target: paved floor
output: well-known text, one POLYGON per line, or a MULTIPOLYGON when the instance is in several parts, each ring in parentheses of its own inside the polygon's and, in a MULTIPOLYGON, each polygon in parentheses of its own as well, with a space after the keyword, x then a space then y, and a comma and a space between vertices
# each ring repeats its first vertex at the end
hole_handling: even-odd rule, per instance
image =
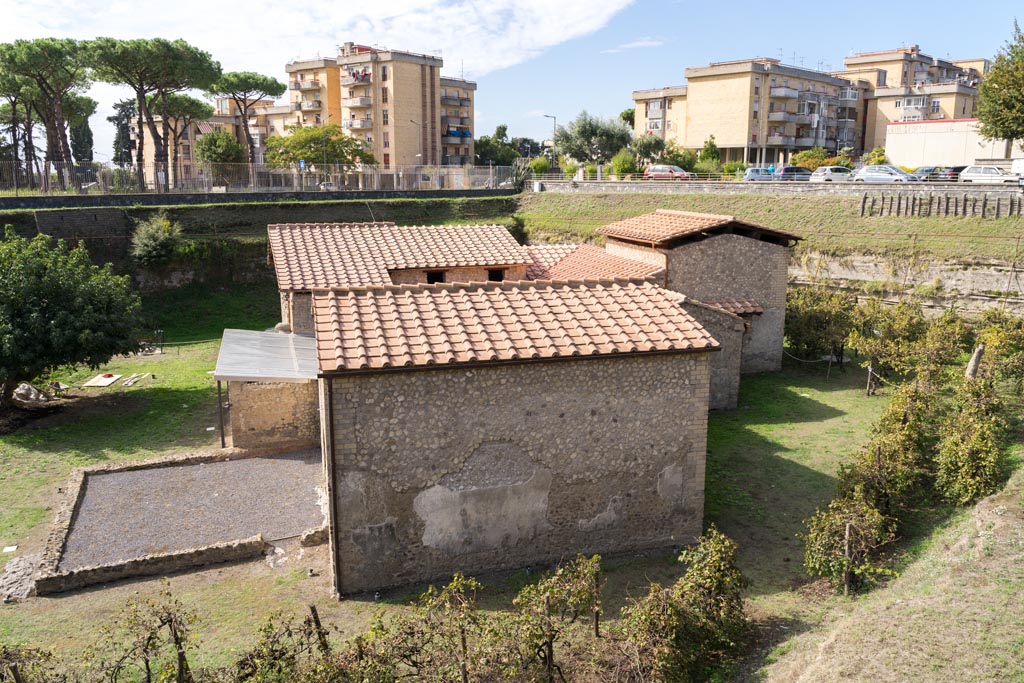
POLYGON ((268 457, 87 475, 79 508, 59 564, 59 571, 122 561, 151 554, 177 551, 204 545, 234 541, 261 533, 268 541, 291 537, 323 524, 324 516, 318 501, 317 487, 322 487, 322 471, 318 449, 268 457))

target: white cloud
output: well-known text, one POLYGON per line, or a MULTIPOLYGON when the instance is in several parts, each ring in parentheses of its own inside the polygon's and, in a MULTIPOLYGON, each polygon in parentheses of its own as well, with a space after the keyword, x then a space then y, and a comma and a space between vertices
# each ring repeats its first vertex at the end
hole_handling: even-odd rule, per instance
POLYGON ((644 48, 659 47, 665 43, 662 39, 648 37, 645 37, 626 43, 621 44, 613 48, 602 50, 601 54, 609 54, 620 53, 628 50, 644 48))
MULTIPOLYGON (((596 31, 635 0, 393 0, 386 3, 283 3, 278 0, 252 0, 243 4, 205 0, 141 3, 136 0, 0 0, 0 42, 48 36, 87 38, 98 36, 182 38, 210 52, 226 70, 253 70, 284 79, 284 65, 295 58, 336 55, 337 44, 347 41, 423 53, 441 51, 446 75, 463 75, 471 79, 533 59, 549 48, 596 31)), ((101 103, 92 123, 97 139, 96 149, 108 149, 113 132, 104 119, 112 113, 111 90, 96 88, 91 95, 101 103)))

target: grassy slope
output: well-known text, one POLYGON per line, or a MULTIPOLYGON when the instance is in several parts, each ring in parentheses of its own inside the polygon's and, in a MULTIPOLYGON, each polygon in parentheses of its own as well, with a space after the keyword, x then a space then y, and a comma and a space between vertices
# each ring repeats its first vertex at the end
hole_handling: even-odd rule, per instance
POLYGON ((1002 492, 980 502, 975 509, 961 513, 948 526, 931 536, 922 555, 897 579, 884 588, 844 605, 830 616, 828 625, 800 636, 779 650, 777 663, 768 668, 766 680, 790 683, 814 683, 855 679, 883 682, 916 680, 1024 683, 1024 470, 1018 469, 1002 492))
POLYGON ((878 252, 908 251, 913 248, 944 258, 1011 258, 1014 253, 1014 239, 991 239, 992 236, 1015 236, 1024 234, 1024 222, 1020 218, 980 219, 946 217, 914 218, 879 217, 863 218, 859 215, 860 198, 854 197, 809 197, 754 195, 668 194, 580 194, 541 193, 522 195, 519 209, 531 239, 539 242, 598 241, 595 229, 611 222, 663 208, 734 215, 746 220, 805 236, 804 249, 825 249, 846 253, 853 251, 878 252), (853 237, 852 233, 871 233, 853 237))

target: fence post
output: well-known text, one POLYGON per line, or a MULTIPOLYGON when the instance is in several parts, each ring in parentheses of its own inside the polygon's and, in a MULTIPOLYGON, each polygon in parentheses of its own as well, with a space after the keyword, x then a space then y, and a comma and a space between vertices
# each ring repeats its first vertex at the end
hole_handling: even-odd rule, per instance
POLYGON ((843 577, 844 585, 844 597, 849 595, 851 576, 850 568, 851 562, 850 539, 851 523, 847 522, 845 527, 844 550, 844 556, 846 560, 844 567, 843 577))
POLYGON ((860 209, 860 214, 862 218, 865 214, 865 209, 868 196, 866 192, 862 197, 860 209))

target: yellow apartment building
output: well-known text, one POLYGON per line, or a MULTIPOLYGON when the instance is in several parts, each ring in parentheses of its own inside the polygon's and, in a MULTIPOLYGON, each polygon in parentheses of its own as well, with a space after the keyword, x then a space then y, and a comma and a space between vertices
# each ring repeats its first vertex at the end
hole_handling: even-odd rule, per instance
POLYGON ((974 116, 978 84, 991 64, 985 59, 952 61, 925 55, 916 45, 891 50, 853 54, 844 60, 845 70, 830 73, 783 64, 777 59, 759 58, 715 63, 685 69, 686 85, 634 91, 634 135, 654 134, 689 150, 699 150, 709 136, 714 135, 724 162, 738 160, 761 165, 786 163, 795 152, 817 146, 833 152, 850 146, 856 155, 885 144, 887 124, 894 122, 967 119, 974 116))
POLYGON ((349 42, 340 46, 337 57, 295 61, 287 65, 290 85, 290 116, 272 119, 273 134, 286 134, 285 126, 337 123, 350 135, 364 141, 383 167, 423 165, 466 165, 474 162, 474 103, 476 84, 470 81, 441 76, 442 57, 366 46, 349 42))
POLYGON ((863 100, 860 82, 853 82, 822 72, 784 65, 775 59, 759 58, 710 64, 685 70, 687 85, 633 92, 633 97, 637 113, 634 120, 635 134, 640 135, 650 132, 685 148, 698 150, 712 134, 725 162, 738 161, 763 165, 784 163, 796 152, 817 145, 833 151, 846 146, 860 148, 858 124, 863 117, 863 100))

